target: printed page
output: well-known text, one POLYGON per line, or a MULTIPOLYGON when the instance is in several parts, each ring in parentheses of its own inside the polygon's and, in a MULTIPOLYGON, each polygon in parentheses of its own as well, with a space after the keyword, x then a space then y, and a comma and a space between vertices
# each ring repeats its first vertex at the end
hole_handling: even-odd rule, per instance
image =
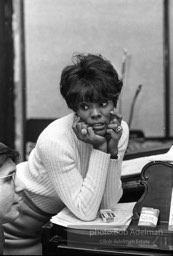
POLYGON ((132 202, 128 203, 119 203, 113 210, 116 217, 115 220, 116 221, 105 223, 99 215, 99 212, 95 220, 91 221, 83 221, 76 217, 68 208, 64 208, 61 212, 51 218, 51 222, 58 225, 70 228, 79 229, 109 229, 126 230, 126 229, 130 223, 133 215, 133 209, 136 202, 132 202))

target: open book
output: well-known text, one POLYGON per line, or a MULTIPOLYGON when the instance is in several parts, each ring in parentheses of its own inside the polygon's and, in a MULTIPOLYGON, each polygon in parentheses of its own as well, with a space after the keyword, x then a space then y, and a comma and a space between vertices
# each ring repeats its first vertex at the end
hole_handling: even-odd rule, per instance
POLYGON ((106 223, 104 223, 98 212, 96 219, 92 221, 83 221, 78 218, 67 208, 66 207, 60 212, 56 215, 51 218, 51 222, 58 225, 70 228, 77 229, 85 229, 89 230, 94 229, 104 229, 109 230, 107 229, 122 230, 126 230, 130 223, 133 215, 133 209, 136 203, 137 202, 132 202, 128 203, 118 203, 116 207, 113 210, 116 217, 114 221, 112 222, 106 223))

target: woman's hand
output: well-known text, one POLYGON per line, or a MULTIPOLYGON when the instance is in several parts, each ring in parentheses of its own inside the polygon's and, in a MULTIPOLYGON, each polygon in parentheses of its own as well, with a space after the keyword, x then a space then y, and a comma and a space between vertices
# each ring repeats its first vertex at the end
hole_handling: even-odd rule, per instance
POLYGON ((107 130, 107 134, 110 136, 107 136, 108 151, 107 152, 111 154, 112 157, 116 157, 118 153, 118 143, 121 137, 123 131, 121 125, 122 117, 114 108, 114 110, 110 112, 112 116, 112 118, 109 124, 108 125, 107 130))
POLYGON ((73 126, 72 128, 76 135, 78 139, 84 142, 91 144, 96 149, 104 152, 107 153, 107 142, 106 138, 95 134, 93 128, 89 126, 84 122, 80 120, 80 117, 75 116, 73 126))

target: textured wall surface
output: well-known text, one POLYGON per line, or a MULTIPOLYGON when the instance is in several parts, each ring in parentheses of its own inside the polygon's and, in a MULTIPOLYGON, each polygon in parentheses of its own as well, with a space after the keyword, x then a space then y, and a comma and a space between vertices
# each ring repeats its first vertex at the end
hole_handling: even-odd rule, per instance
MULTIPOLYGON (((164 85, 163 52, 163 0, 157 0, 86 0, 25 0, 25 24, 26 58, 27 98, 27 118, 53 118, 62 116, 69 112, 64 102, 59 93, 59 81, 61 72, 64 66, 70 64, 72 55, 77 52, 83 52, 100 53, 111 61, 121 76, 123 53, 124 49, 127 49, 126 70, 124 81, 124 86, 121 97, 120 106, 124 119, 128 122, 132 100, 139 84, 143 85, 142 89, 137 99, 131 129, 142 129, 146 136, 164 136, 164 85)), ((172 2, 170 12, 172 12, 172 2)), ((171 33, 171 41, 173 36, 171 33)))

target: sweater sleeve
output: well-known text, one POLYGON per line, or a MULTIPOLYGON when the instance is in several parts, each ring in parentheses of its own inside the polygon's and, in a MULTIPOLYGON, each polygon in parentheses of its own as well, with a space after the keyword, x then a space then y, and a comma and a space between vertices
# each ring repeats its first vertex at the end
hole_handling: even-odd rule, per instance
POLYGON ((118 148, 118 152, 119 156, 118 159, 110 159, 109 167, 109 171, 108 171, 106 184, 104 193, 100 208, 103 209, 109 208, 114 208, 120 199, 122 195, 123 191, 122 190, 121 176, 122 166, 122 161, 128 144, 129 136, 129 129, 127 123, 123 121, 122 124, 123 129, 123 133, 119 142, 118 148))
POLYGON ((44 142, 39 146, 40 156, 42 160, 44 167, 47 171, 50 180, 57 194, 66 206, 79 218, 85 221, 89 221, 95 218, 99 208, 102 199, 105 186, 108 169, 109 167, 110 155, 100 151, 92 149, 89 159, 87 174, 83 179, 78 168, 80 168, 80 163, 76 156, 73 148, 70 144, 64 143, 63 144, 61 139, 59 142, 51 140, 47 140, 49 141, 44 142))

